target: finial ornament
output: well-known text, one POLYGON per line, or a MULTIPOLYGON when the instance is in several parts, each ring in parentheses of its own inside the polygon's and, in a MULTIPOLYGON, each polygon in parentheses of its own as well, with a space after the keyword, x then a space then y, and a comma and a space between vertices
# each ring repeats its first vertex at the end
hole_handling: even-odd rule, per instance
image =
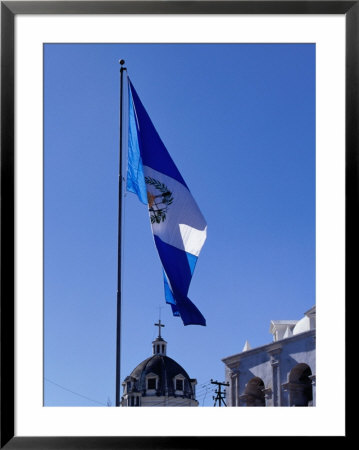
POLYGON ((126 64, 125 63, 125 60, 122 59, 118 62, 122 65, 126 64))

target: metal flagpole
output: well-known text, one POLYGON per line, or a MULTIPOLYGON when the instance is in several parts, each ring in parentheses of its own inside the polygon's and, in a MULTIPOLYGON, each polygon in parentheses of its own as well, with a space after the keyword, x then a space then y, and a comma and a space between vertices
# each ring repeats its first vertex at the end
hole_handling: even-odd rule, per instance
POLYGON ((120 406, 120 395, 121 377, 120 379, 121 367, 121 278, 122 270, 121 272, 122 249, 122 198, 123 192, 122 185, 123 181, 122 168, 122 160, 123 122, 123 73, 126 68, 124 67, 125 61, 121 59, 119 62, 121 66, 120 73, 120 125, 119 148, 119 198, 118 221, 118 266, 117 289, 117 316, 116 339, 116 407, 120 406))

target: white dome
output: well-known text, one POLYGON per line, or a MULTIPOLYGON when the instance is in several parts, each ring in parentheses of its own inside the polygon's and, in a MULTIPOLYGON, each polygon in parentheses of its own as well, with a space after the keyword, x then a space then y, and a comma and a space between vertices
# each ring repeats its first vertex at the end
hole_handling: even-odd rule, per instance
POLYGON ((303 332, 308 331, 311 329, 310 324, 310 318, 306 316, 305 316, 300 320, 298 321, 293 330, 293 335, 295 335, 303 332))

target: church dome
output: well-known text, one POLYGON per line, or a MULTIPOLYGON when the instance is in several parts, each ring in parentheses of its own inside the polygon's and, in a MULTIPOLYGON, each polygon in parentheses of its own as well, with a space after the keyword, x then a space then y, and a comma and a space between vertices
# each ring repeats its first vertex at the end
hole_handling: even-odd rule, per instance
POLYGON ((167 343, 161 336, 161 327, 165 327, 160 321, 154 325, 159 327, 159 335, 152 343, 152 355, 140 363, 122 383, 124 391, 121 403, 122 406, 198 406, 198 401, 196 400, 195 387, 197 383, 196 379, 190 378, 188 374, 181 365, 171 358, 167 356, 167 343))
POLYGON ((130 376, 133 381, 135 379, 133 388, 144 395, 148 394, 162 396, 174 396, 178 395, 182 397, 192 398, 194 394, 190 378, 186 371, 175 361, 171 358, 162 354, 155 354, 142 362, 133 370, 130 376))

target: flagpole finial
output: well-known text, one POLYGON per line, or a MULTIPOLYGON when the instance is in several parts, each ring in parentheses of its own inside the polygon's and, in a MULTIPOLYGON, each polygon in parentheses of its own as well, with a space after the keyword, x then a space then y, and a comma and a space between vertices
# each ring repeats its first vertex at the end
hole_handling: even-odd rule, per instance
POLYGON ((119 62, 121 66, 120 71, 122 75, 123 71, 127 71, 127 69, 128 68, 124 67, 125 61, 124 59, 120 59, 119 62))

